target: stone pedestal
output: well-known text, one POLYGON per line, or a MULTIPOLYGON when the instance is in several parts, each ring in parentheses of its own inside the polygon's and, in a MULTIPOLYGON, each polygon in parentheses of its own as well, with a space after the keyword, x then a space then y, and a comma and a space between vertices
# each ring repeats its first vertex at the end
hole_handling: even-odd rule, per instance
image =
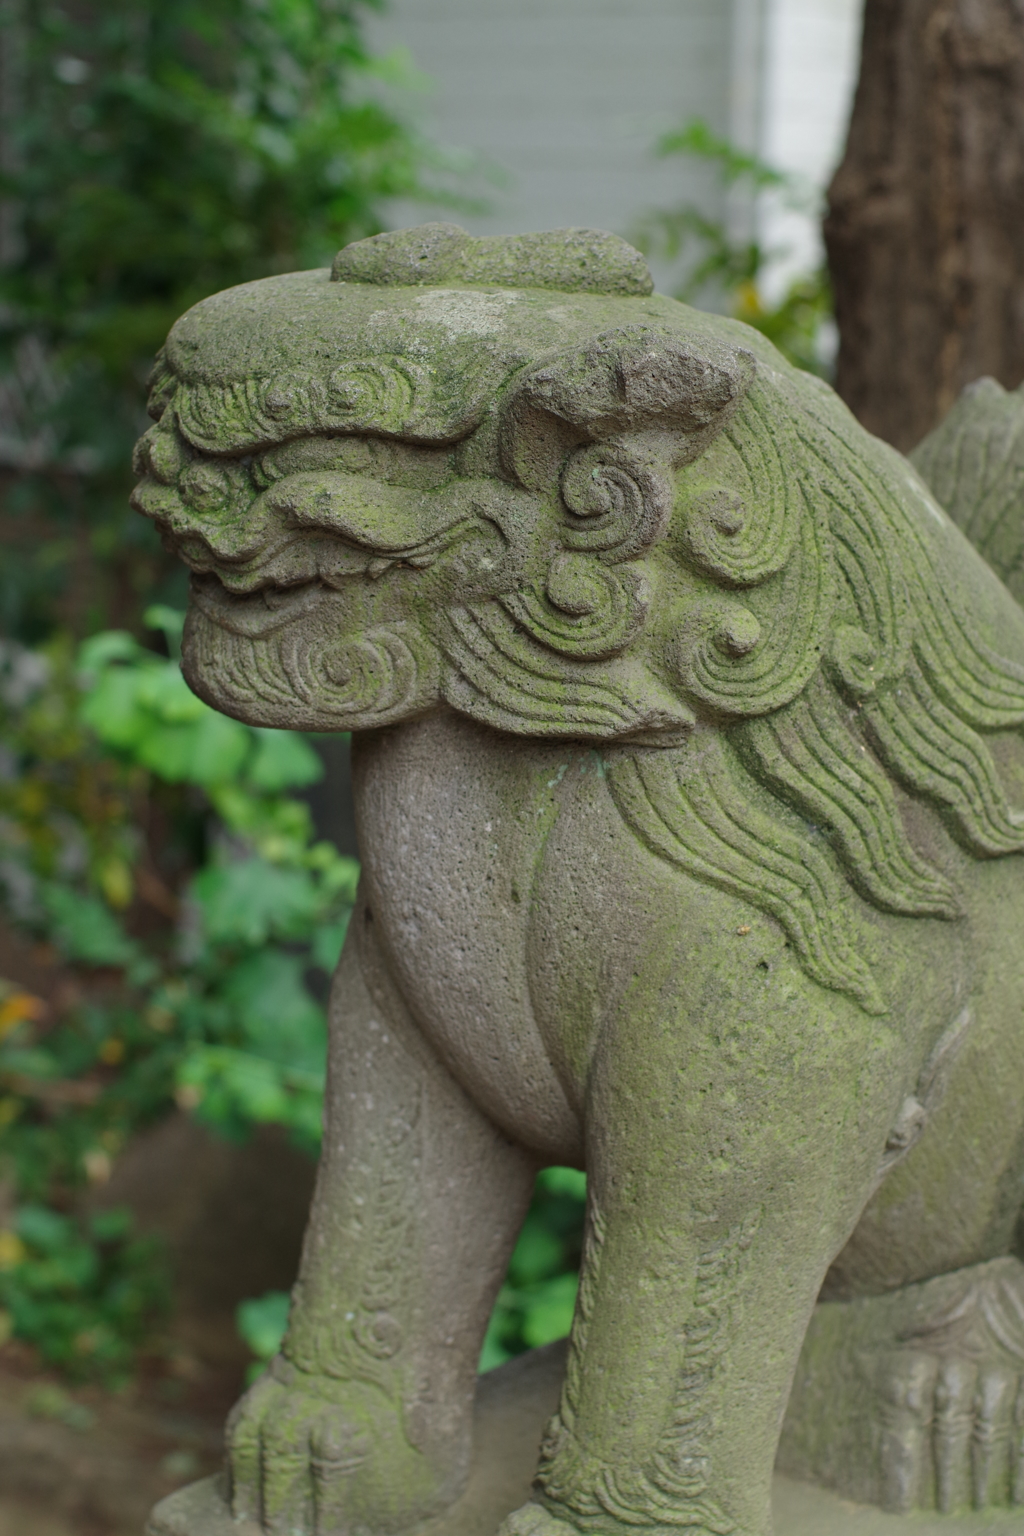
MULTIPOLYGON (((474 1461, 466 1492, 454 1507, 420 1527, 415 1536, 494 1536, 503 1517, 527 1499, 543 1426, 556 1406, 564 1364, 564 1344, 534 1351, 482 1377, 478 1394, 474 1461)), ((925 1516, 900 1517, 849 1502, 826 1490, 778 1475, 774 1488, 776 1536, 1024 1536, 1024 1512, 955 1517, 925 1516)), ((191 1485, 159 1503, 148 1523, 145 1536, 263 1536, 256 1524, 232 1521, 216 1477, 191 1485)))

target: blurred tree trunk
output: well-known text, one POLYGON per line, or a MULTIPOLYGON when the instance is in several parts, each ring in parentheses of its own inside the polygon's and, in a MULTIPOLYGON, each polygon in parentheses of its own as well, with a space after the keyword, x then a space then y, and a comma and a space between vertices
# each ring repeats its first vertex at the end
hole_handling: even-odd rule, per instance
POLYGON ((825 233, 840 335, 837 390, 865 426, 907 451, 944 416, 964 385, 987 373, 1009 388, 1024 380, 1024 0, 866 0, 861 69, 845 156, 831 186, 825 233))

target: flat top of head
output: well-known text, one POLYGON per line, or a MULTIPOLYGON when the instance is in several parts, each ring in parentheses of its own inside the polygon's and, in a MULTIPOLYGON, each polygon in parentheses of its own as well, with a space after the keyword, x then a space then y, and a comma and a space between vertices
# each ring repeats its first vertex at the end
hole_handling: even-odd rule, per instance
POLYGON ((569 228, 518 235, 474 238, 457 225, 437 222, 378 235, 350 244, 338 253, 332 267, 332 280, 387 286, 475 284, 608 294, 646 296, 653 291, 653 280, 641 254, 619 237, 600 230, 569 228))
POLYGON ((476 429, 504 382, 519 369, 628 329, 634 350, 641 340, 652 356, 683 344, 728 371, 737 342, 749 352, 746 329, 720 316, 701 314, 654 292, 643 257, 616 236, 584 229, 476 240, 454 226, 434 223, 354 243, 339 253, 333 268, 263 279, 205 298, 174 325, 159 372, 154 408, 176 391, 175 414, 187 439, 204 452, 232 454, 306 433, 364 431, 425 444, 452 444, 476 429))

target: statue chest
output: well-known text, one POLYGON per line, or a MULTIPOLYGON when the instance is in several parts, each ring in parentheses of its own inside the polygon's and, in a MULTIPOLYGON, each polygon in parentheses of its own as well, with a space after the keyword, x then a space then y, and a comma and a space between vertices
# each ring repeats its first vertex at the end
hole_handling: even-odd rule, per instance
MULTIPOLYGON (((395 979, 414 1017, 456 1076, 493 1119, 554 1162, 580 1159, 579 1105, 583 1086, 563 1048, 559 1019, 550 1013, 544 956, 557 940, 546 916, 550 880, 545 850, 569 800, 575 803, 588 787, 605 801, 598 755, 576 745, 512 741, 454 715, 446 714, 357 738, 353 754, 357 817, 367 897, 395 979)), ((594 935, 595 976, 602 972, 600 923, 594 935)), ((621 930, 621 912, 617 907, 613 926, 621 930)), ((585 885, 591 871, 580 870, 585 885)))

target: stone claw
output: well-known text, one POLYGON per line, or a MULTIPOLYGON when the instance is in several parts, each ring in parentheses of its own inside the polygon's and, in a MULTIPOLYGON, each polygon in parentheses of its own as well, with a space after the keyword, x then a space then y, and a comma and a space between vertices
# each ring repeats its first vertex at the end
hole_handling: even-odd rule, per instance
POLYGON ((363 1383, 318 1376, 277 1361, 242 1398, 228 1420, 227 1444, 232 1516, 261 1524, 268 1536, 336 1536, 339 1531, 368 1528, 380 1511, 390 1529, 402 1529, 435 1512, 445 1501, 453 1473, 411 1444, 401 1412, 380 1390, 363 1383))

